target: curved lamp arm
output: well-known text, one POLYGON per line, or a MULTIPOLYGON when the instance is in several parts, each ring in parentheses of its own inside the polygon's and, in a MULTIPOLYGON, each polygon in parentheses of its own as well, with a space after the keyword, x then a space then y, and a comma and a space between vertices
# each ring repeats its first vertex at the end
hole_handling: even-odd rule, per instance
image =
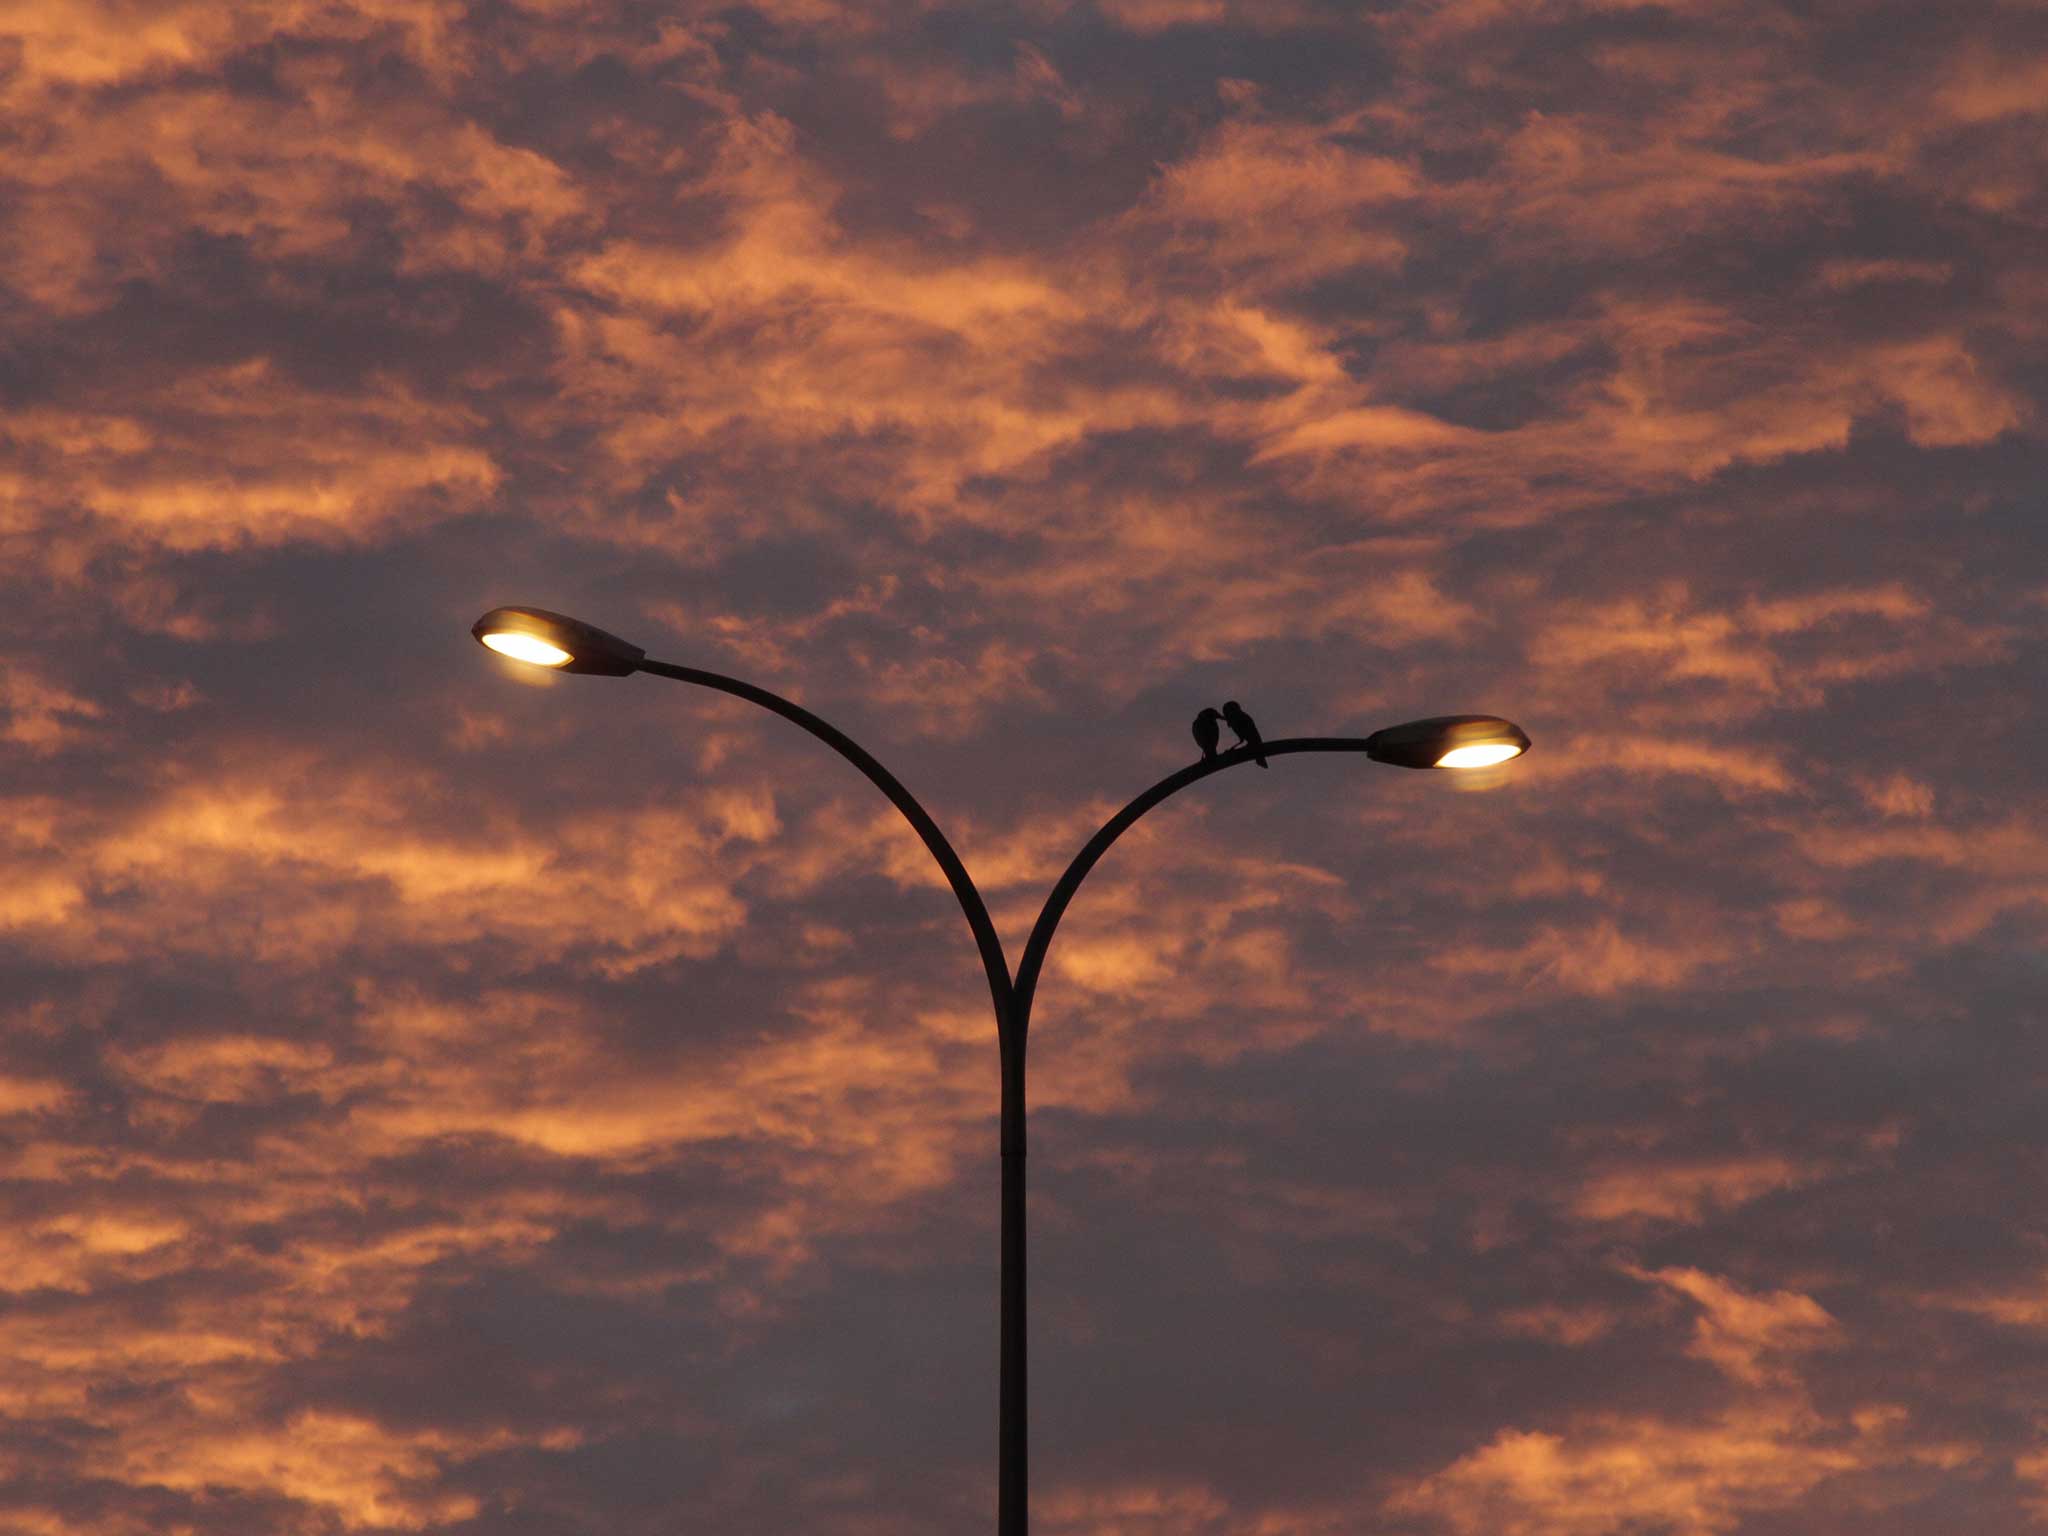
POLYGON ((760 705, 801 727, 845 757, 888 797, 920 836, 946 876, 970 924, 985 969, 995 1009, 1001 1067, 1000 1146, 1002 1172, 999 1213, 1001 1260, 999 1312, 999 1536, 1025 1536, 1028 1523, 1028 1446, 1026 1326, 1024 1275, 1026 1226, 1024 1189, 1025 1115, 1023 1031, 1017 1025, 1014 990, 1001 944, 983 899, 948 840, 916 798, 864 748, 810 711, 758 686, 720 674, 646 659, 642 656, 622 658, 623 671, 640 670, 721 691, 760 705))
POLYGON ((1183 768, 1142 792, 1106 823, 1074 858, 1046 900, 1021 956, 1014 987, 1013 1022, 1021 1038, 1028 1030, 1029 1017, 1043 963, 1059 921, 1082 881, 1117 838, 1145 813, 1176 792, 1212 774, 1253 760, 1256 755, 1273 756, 1302 752, 1368 752, 1368 738, 1308 737, 1267 741, 1258 751, 1243 746, 1183 768))
POLYGON ((997 1012, 999 1034, 1006 1034, 1014 1011, 1014 994, 1006 958, 984 901, 954 849, 923 806, 882 764, 851 738, 806 709, 761 687, 721 674, 643 658, 637 665, 639 670, 725 692, 768 709, 808 731, 847 759, 884 793, 916 831, 944 873, 967 918, 980 953, 997 1012))

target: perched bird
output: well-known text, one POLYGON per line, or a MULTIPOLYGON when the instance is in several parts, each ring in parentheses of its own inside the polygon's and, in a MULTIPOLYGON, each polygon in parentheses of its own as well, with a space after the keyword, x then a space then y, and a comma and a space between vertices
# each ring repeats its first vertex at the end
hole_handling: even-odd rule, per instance
POLYGON ((1218 755, 1221 731, 1221 716, 1215 708, 1204 708, 1193 721, 1192 731, 1204 759, 1212 758, 1218 755))
POLYGON ((1255 760, 1263 769, 1269 765, 1261 752, 1262 741, 1256 724, 1235 700, 1226 702, 1221 711, 1222 720, 1228 724, 1237 737, 1239 746, 1248 747, 1253 750, 1255 760))

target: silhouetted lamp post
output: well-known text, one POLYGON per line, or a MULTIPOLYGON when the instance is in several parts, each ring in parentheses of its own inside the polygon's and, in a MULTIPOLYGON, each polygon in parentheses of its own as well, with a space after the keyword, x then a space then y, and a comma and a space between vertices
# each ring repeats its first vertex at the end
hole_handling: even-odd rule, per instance
MULTIPOLYGON (((755 685, 716 673, 647 659, 643 649, 580 621, 533 607, 502 607, 483 616, 471 631, 482 644, 513 659, 565 672, 617 676, 646 672, 711 688, 749 700, 804 728, 850 761, 888 797, 915 829, 944 872, 973 932, 992 993, 1001 1064, 1001 1255, 999 1427, 999 1536, 1026 1536, 1028 1517, 1025 1322, 1025 1043, 1035 990, 1054 930, 1082 880, 1121 834, 1150 808, 1199 779, 1254 759, 1253 748, 1242 747, 1194 762, 1161 780, 1113 816, 1078 853, 1053 888, 1027 940, 1014 979, 983 900, 955 852, 926 810, 876 759, 837 729, 802 707, 755 685)), ((1528 750, 1530 738, 1510 721, 1487 715, 1452 715, 1395 725, 1362 738, 1304 737, 1266 741, 1256 750, 1268 758, 1302 752, 1361 752, 1377 761, 1413 769, 1472 768, 1501 763, 1528 750)))

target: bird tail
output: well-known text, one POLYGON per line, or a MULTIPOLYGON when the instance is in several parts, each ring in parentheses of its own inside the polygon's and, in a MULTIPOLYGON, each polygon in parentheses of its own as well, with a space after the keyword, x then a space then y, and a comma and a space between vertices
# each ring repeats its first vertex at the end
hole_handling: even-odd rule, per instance
POLYGON ((1260 768, 1265 768, 1269 766, 1266 759, 1263 755, 1255 756, 1255 761, 1260 768))

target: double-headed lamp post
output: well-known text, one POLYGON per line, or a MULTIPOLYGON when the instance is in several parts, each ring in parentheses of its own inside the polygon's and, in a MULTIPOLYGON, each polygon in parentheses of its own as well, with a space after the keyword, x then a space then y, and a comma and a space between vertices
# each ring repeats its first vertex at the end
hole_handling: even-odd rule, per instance
POLYGON ((485 614, 471 629, 482 645, 516 660, 563 672, 616 676, 645 672, 714 689, 754 702, 803 728, 845 757, 885 794, 917 832, 945 874, 974 934, 991 991, 1001 1061, 999 1536, 1026 1536, 1028 1521, 1025 1319, 1025 1043, 1036 986, 1056 926, 1083 879, 1120 835, 1146 811, 1197 780, 1251 760, 1305 752, 1360 752, 1379 762, 1417 769, 1477 768, 1501 763, 1528 750, 1531 740, 1516 724, 1487 714, 1442 716, 1389 727, 1365 737, 1300 737, 1268 741, 1258 748, 1242 747, 1191 763, 1141 793, 1105 824, 1072 860, 1043 905, 1013 977, 983 900, 954 850, 924 807, 868 752, 830 724, 800 706, 756 685, 716 673, 648 659, 643 649, 578 620, 532 607, 502 607, 485 614))

